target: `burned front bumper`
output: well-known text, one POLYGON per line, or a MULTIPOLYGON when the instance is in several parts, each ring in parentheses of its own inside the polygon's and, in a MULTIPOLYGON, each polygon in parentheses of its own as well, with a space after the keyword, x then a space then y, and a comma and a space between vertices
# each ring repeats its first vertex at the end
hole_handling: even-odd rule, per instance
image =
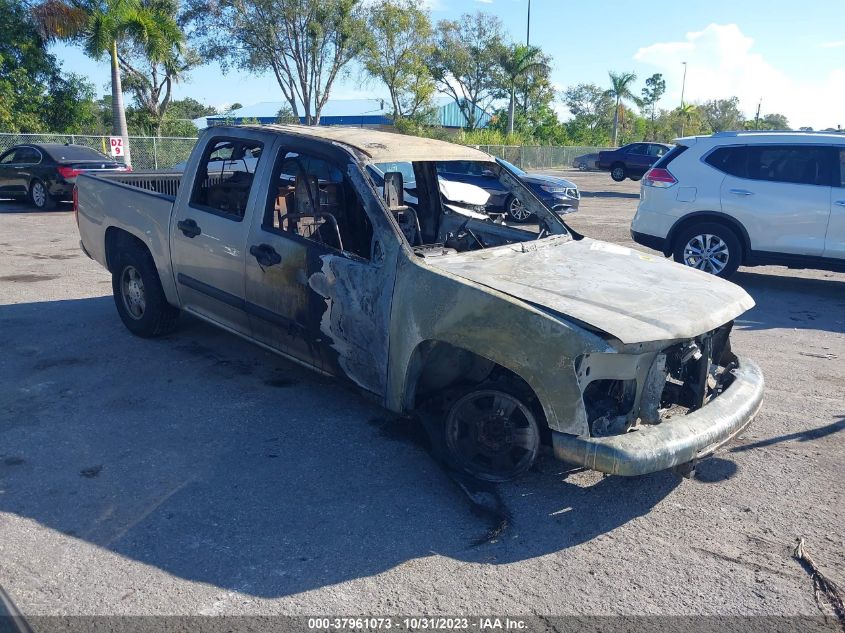
POLYGON ((750 360, 738 357, 738 367, 732 370, 734 379, 724 392, 704 406, 684 416, 671 419, 658 424, 642 426, 635 431, 606 437, 585 437, 556 432, 552 433, 555 456, 560 460, 603 472, 625 476, 641 475, 666 469, 683 464, 708 455, 746 428, 758 412, 762 402, 764 382, 760 368, 750 360))

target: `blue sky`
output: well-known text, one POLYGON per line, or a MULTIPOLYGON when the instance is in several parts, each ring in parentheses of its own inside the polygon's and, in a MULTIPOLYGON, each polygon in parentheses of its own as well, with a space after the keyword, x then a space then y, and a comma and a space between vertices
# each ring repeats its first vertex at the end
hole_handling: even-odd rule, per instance
MULTIPOLYGON (((841 0, 806 0, 800 3, 777 0, 686 0, 674 3, 617 1, 531 0, 531 43, 542 47, 555 58, 552 79, 559 88, 585 81, 605 86, 609 69, 635 71, 639 78, 638 91, 646 77, 661 71, 668 82, 663 107, 673 107, 679 103, 684 61, 688 62, 686 101, 692 101, 737 95, 746 114, 752 116, 761 98, 763 112, 785 113, 793 126, 845 126, 845 3, 841 0)), ((262 101, 282 101, 282 94, 271 75, 255 76, 234 72, 224 76, 216 63, 193 71, 189 80, 177 86, 176 97, 191 96, 216 107, 237 102, 247 105, 262 101)), ((434 20, 454 18, 465 12, 484 11, 500 16, 514 40, 525 41, 527 0, 426 0, 434 20)), ((64 62, 65 69, 88 76, 102 93, 108 90, 109 73, 107 62, 92 62, 77 49, 57 44, 53 49, 64 62)), ((348 75, 336 83, 332 98, 383 97, 385 93, 378 84, 362 82, 359 72, 353 67, 348 75)))

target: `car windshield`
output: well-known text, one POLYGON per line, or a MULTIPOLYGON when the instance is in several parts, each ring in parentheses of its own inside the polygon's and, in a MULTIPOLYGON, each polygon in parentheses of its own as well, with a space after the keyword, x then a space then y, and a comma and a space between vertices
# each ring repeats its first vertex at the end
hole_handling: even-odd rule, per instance
POLYGON ((412 164, 409 162, 386 162, 382 163, 375 163, 374 167, 381 173, 382 177, 385 173, 398 172, 402 174, 405 185, 410 185, 415 182, 415 176, 412 164))
POLYGON ((499 163, 503 164, 516 174, 521 176, 526 175, 526 172, 517 167, 511 163, 502 159, 499 159, 499 163))

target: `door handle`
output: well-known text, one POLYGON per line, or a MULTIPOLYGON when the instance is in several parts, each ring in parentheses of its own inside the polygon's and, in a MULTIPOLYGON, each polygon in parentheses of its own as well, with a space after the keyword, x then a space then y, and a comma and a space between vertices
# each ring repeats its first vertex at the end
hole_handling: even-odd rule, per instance
POLYGON ((736 195, 743 196, 748 196, 755 195, 751 191, 743 189, 729 189, 729 193, 736 195))
POLYGON ((834 204, 845 207, 845 200, 838 200, 834 202, 834 204))
POLYGON ((185 219, 177 223, 177 227, 186 237, 193 238, 201 234, 201 230, 194 219, 185 219))
POLYGON ((254 245, 250 247, 250 254, 254 256, 260 266, 264 267, 268 267, 280 264, 282 260, 280 255, 269 244, 262 244, 258 245, 254 245))

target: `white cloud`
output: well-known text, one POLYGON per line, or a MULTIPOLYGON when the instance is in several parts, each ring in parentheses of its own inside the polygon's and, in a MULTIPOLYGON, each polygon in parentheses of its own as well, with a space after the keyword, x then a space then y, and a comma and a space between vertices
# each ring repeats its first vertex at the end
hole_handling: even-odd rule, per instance
POLYGON ((737 24, 711 24, 700 31, 687 33, 683 41, 658 43, 639 49, 634 56, 635 60, 663 73, 670 88, 666 96, 667 108, 680 103, 684 61, 688 63, 685 102, 702 101, 733 96, 739 97, 741 106, 748 116, 753 114, 761 97, 763 113, 783 113, 794 127, 809 125, 818 128, 845 123, 845 114, 840 107, 845 100, 845 68, 833 70, 823 82, 812 83, 788 76, 773 66, 759 53, 754 50, 754 40, 743 33, 737 24))
POLYGON ((845 39, 840 41, 835 41, 827 42, 820 44, 820 47, 825 48, 838 48, 845 47, 845 39))
POLYGON ((493 4, 493 1, 495 0, 475 0, 475 2, 485 4, 493 4))

